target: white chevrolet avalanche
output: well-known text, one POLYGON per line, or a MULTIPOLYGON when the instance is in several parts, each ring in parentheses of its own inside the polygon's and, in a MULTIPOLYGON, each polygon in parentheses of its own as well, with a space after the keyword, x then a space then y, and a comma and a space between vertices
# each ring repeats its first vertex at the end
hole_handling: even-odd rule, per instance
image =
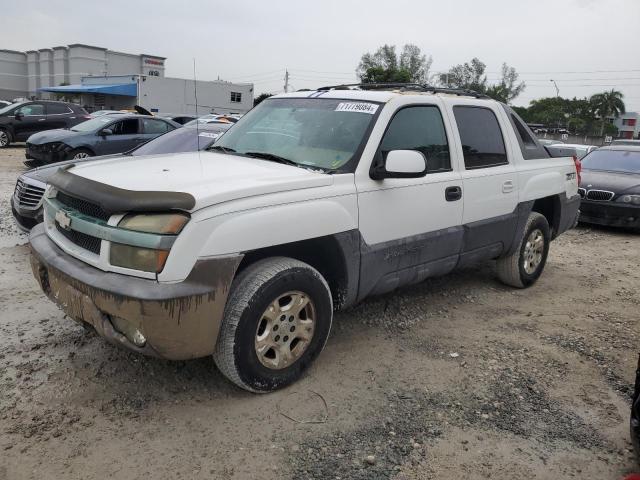
POLYGON ((45 192, 44 221, 30 235, 32 269, 44 292, 72 318, 90 326, 109 341, 141 353, 169 359, 186 359, 212 355, 223 374, 238 386, 254 392, 269 392, 294 382, 320 354, 329 335, 334 311, 351 306, 368 296, 385 293, 478 261, 496 260, 498 278, 519 289, 533 285, 544 269, 551 241, 574 224, 578 210, 579 163, 572 157, 552 158, 521 119, 508 106, 471 92, 406 85, 363 85, 325 88, 270 97, 243 117, 209 151, 95 161, 59 170, 45 192))

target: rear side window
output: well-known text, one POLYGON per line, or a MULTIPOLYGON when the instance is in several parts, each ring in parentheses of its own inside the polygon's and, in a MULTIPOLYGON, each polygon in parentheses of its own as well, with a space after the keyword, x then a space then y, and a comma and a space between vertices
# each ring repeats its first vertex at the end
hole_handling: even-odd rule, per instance
POLYGON ((170 130, 169 126, 170 125, 160 120, 156 120, 154 119, 142 118, 143 129, 143 133, 148 134, 160 134, 165 133, 170 130))
POLYGON ((486 108, 478 107, 457 106, 453 109, 461 140, 465 165, 466 170, 472 169, 485 168, 507 164, 508 162, 502 133, 497 119, 493 111, 486 108))
POLYGON ((47 115, 65 114, 72 113, 72 111, 67 105, 63 104, 54 103, 50 103, 48 104, 47 105, 47 115))
POLYGON ((137 119, 128 119, 117 122, 110 127, 114 135, 128 135, 137 134, 139 129, 138 126, 139 123, 137 119))
POLYGON ((441 114, 439 108, 435 106, 414 106, 401 109, 394 116, 383 138, 380 149, 384 159, 390 150, 416 150, 422 152, 427 161, 427 173, 433 173, 451 170, 449 147, 441 114))

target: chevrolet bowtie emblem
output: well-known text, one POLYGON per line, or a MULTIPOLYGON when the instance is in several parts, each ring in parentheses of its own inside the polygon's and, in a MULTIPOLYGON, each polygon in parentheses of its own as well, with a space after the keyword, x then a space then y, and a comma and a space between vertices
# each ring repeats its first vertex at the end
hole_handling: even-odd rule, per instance
POLYGON ((70 229, 71 222, 71 218, 63 211, 62 210, 58 210, 55 215, 55 220, 58 224, 61 227, 66 230, 70 229))

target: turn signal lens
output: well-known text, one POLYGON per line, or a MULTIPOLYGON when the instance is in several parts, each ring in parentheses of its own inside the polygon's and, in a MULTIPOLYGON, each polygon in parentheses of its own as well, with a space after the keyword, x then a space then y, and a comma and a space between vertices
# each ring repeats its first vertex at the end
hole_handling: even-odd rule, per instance
POLYGON ((161 272, 166 262, 169 252, 168 250, 159 250, 137 247, 116 243, 111 243, 110 252, 110 264, 126 268, 156 273, 161 272))
POLYGON ((119 223, 117 227, 131 230, 150 233, 165 234, 178 234, 189 220, 188 216, 182 214, 170 213, 161 213, 157 214, 127 214, 119 223))

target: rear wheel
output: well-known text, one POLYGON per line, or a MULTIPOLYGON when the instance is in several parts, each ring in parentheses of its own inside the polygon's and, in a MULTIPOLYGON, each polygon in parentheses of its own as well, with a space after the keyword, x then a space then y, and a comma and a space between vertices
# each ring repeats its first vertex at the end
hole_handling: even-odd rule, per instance
POLYGON ((219 369, 227 378, 240 387, 253 392, 269 392, 286 386, 297 380, 321 352, 327 340, 332 322, 333 308, 331 294, 327 283, 317 270, 307 264, 290 258, 275 257, 262 260, 248 267, 234 281, 225 310, 224 317, 214 355, 215 362, 219 369))
POLYGON ((519 288, 525 288, 535 283, 543 271, 548 254, 550 241, 550 232, 548 222, 544 216, 536 212, 531 212, 524 229, 524 233, 517 249, 511 255, 497 259, 497 270, 498 276, 503 283, 519 288))
POLYGON ((94 156, 93 152, 87 149, 81 148, 77 149, 75 149, 71 151, 68 155, 68 159, 82 159, 94 156))
POLYGON ((11 137, 8 131, 4 129, 0 129, 0 148, 3 148, 9 146, 11 142, 11 137))

